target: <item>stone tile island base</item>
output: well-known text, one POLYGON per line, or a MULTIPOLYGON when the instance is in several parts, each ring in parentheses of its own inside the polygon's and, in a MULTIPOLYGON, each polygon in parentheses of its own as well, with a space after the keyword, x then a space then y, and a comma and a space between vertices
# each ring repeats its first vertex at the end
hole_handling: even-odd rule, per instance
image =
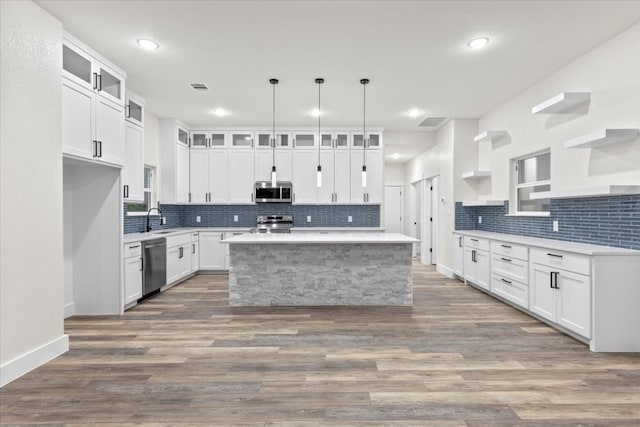
POLYGON ((388 243, 382 244, 360 243, 297 243, 293 244, 230 244, 229 302, 231 306, 318 306, 351 305, 406 306, 412 305, 413 290, 412 273, 412 243, 388 243))

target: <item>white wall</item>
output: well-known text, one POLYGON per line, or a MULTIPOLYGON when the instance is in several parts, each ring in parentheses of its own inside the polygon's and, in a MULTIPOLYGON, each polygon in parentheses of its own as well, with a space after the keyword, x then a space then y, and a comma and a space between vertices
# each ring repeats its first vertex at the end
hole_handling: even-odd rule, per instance
POLYGON ((61 23, 31 1, 1 1, 0 6, 1 49, 0 66, 1 85, 0 148, 0 239, 0 383, 4 384, 67 350, 69 342, 63 327, 64 279, 63 250, 63 200, 61 120, 61 75, 62 63, 61 46, 62 28, 61 23))
POLYGON ((391 185, 400 183, 404 184, 405 179, 404 175, 405 165, 402 163, 384 163, 384 173, 385 185, 391 185))
POLYGON ((493 199, 505 199, 509 198, 510 178, 510 159, 544 149, 551 149, 551 170, 552 190, 581 188, 607 184, 640 184, 640 139, 595 149, 564 149, 564 141, 606 128, 640 128, 640 23, 559 70, 480 119, 479 130, 504 129, 510 135, 502 141, 480 143, 479 167, 492 170, 492 188, 480 198, 493 199), (562 92, 575 92, 579 91, 591 92, 591 101, 587 114, 549 115, 532 115, 530 108, 562 92))

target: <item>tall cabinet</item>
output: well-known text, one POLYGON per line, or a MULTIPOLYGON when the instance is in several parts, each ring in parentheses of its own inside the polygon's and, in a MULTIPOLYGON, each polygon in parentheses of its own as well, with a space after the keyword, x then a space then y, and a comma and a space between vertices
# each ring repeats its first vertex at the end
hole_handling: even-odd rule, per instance
POLYGON ((189 151, 190 139, 188 130, 183 124, 174 119, 161 119, 160 124, 160 193, 159 202, 170 204, 190 203, 191 199, 189 187, 189 151))
POLYGON ((123 198, 127 201, 144 202, 144 139, 143 116, 144 100, 133 92, 127 90, 127 101, 125 107, 125 136, 124 159, 122 172, 123 190, 123 198))

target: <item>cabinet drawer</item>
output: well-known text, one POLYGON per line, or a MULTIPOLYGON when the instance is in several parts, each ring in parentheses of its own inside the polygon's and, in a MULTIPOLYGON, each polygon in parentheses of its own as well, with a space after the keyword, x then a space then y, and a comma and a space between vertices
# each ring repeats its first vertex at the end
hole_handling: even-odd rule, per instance
POLYGON ((513 244, 508 242, 496 241, 491 241, 491 249, 492 253, 502 255, 511 258, 517 258, 523 260, 528 260, 528 248, 525 246, 513 244))
POLYGON ((139 257, 141 256, 141 242, 133 242, 124 245, 124 250, 123 254, 124 258, 139 257))
POLYGON ((529 293, 528 286, 524 284, 501 275, 495 273, 492 275, 491 292, 523 308, 528 309, 528 301, 529 293))
POLYGON ((589 276, 591 275, 590 262, 590 258, 589 256, 554 250, 536 248, 532 248, 530 253, 531 261, 536 263, 554 268, 570 271, 589 276))
POLYGON ((193 233, 191 233, 191 242, 198 242, 199 238, 199 233, 197 232, 193 233))
POLYGON ((192 239, 191 233, 185 233, 187 234, 182 234, 168 237, 166 238, 166 242, 167 248, 171 248, 177 246, 181 246, 186 245, 191 243, 191 237, 192 239))
POLYGON ((479 238, 468 236, 464 236, 464 245, 471 248, 489 251, 490 247, 490 241, 486 239, 479 238))
POLYGON ((493 254, 492 257, 492 272, 520 282, 524 284, 528 284, 528 262, 515 258, 493 254))

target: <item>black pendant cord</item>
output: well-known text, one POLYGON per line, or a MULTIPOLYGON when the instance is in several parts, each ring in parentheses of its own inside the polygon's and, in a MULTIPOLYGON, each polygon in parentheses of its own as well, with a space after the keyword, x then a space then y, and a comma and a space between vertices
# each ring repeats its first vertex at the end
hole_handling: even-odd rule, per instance
POLYGON ((272 104, 273 102, 272 109, 273 113, 272 122, 272 170, 275 169, 275 147, 276 143, 275 124, 275 110, 276 106, 275 97, 275 84, 277 84, 277 79, 273 79, 271 80, 273 89, 272 96, 272 104))
POLYGON ((366 166, 366 86, 369 82, 369 79, 361 79, 360 82, 363 86, 363 171, 366 166))
POLYGON ((318 170, 321 170, 321 143, 322 141, 321 134, 321 84, 324 83, 324 79, 318 78, 315 80, 318 85, 318 170))

